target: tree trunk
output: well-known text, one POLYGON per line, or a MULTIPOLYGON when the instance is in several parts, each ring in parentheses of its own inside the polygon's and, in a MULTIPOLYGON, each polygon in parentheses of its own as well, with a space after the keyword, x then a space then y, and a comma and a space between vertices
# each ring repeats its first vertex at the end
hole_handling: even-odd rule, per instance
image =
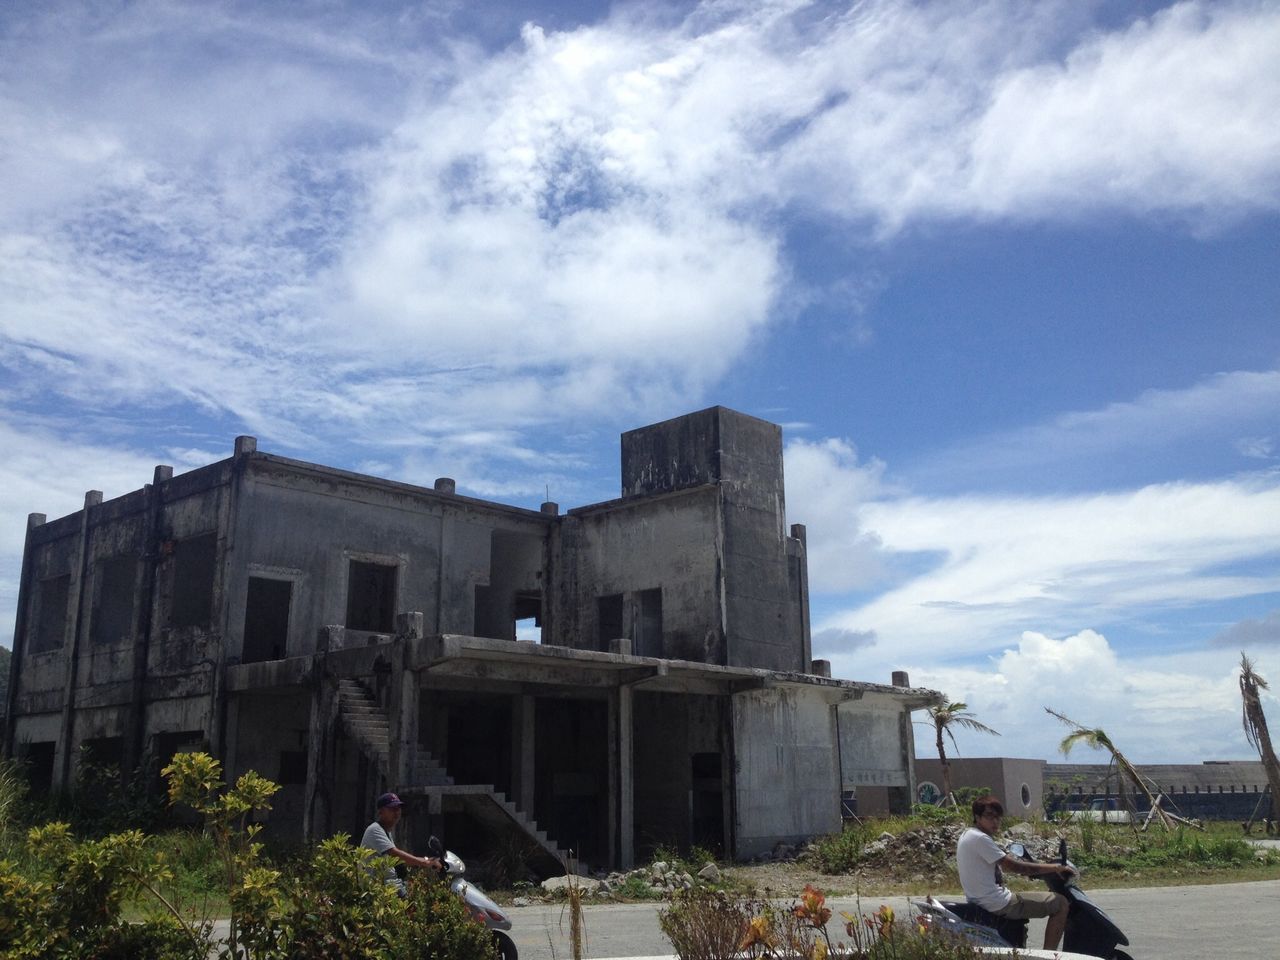
POLYGON ((1271 814, 1273 821, 1280 818, 1280 762, 1271 743, 1267 723, 1256 685, 1241 683, 1245 714, 1253 731, 1257 747, 1271 791, 1271 814))
POLYGON ((943 727, 939 724, 936 728, 936 744, 939 756, 943 781, 944 796, 943 805, 949 802, 955 807, 956 802, 952 792, 950 772, 950 765, 946 755, 943 737, 943 727))

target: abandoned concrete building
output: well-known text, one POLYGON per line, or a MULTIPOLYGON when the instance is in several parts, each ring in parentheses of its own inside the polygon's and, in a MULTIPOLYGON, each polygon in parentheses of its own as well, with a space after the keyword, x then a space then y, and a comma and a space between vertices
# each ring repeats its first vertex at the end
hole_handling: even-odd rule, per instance
POLYGON ((53 521, 30 515, 22 568, 3 752, 25 757, 38 787, 60 789, 88 759, 153 772, 178 750, 200 747, 223 759, 229 778, 251 768, 283 785, 265 825, 284 838, 357 831, 368 821, 371 796, 390 788, 410 801, 415 837, 430 827, 462 851, 507 830, 550 857, 568 849, 592 866, 626 866, 655 845, 703 845, 742 859, 841 826, 841 794, 898 808, 913 797, 911 714, 936 695, 910 686, 831 679, 828 664, 811 659, 804 527, 785 525, 781 428, 718 406, 621 435, 622 497, 562 512, 551 502, 534 511, 461 496, 447 477, 427 489, 259 452, 253 437, 238 437, 233 457, 178 476, 162 465, 144 488, 108 501, 90 490, 81 511, 53 521))

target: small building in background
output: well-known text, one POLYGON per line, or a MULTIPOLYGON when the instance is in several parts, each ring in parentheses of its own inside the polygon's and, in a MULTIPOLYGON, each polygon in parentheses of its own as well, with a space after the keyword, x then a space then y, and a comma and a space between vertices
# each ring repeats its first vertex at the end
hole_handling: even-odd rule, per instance
MULTIPOLYGON (((1025 818, 1044 815, 1044 774, 1045 762, 1041 760, 998 757, 994 758, 956 758, 949 760, 952 790, 986 788, 1000 800, 1009 816, 1025 818)), ((942 796, 944 785, 940 760, 918 757, 915 765, 917 802, 936 803, 942 796)))

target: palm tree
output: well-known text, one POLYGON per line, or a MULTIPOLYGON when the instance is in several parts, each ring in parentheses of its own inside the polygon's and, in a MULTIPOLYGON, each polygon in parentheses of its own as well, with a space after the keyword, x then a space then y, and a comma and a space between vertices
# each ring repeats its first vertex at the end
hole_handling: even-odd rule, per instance
POLYGON ((1119 771, 1117 779, 1124 806, 1129 806, 1125 782, 1126 778, 1145 796, 1151 809, 1157 812, 1163 825, 1169 827, 1168 815, 1158 804, 1142 776, 1101 728, 1087 728, 1062 714, 1045 706, 1048 713, 1073 729, 1060 743, 1059 749, 1065 757, 1074 746, 1082 743, 1090 748, 1104 750, 1111 755, 1111 762, 1119 771))
POLYGON ((945 751, 944 734, 951 739, 952 744, 958 748, 954 737, 953 728, 961 728, 1000 736, 998 731, 979 721, 968 711, 966 702, 942 702, 928 708, 928 713, 935 729, 936 745, 940 761, 944 786, 944 802, 949 801, 954 805, 955 801, 951 785, 950 764, 945 751))
POLYGON ((1243 703, 1242 723, 1249 743, 1259 752, 1270 787, 1272 815, 1274 820, 1280 812, 1280 762, 1272 746, 1267 725, 1260 698, 1260 690, 1268 689, 1268 683, 1254 672, 1252 663, 1242 650, 1241 656, 1239 684, 1243 703))

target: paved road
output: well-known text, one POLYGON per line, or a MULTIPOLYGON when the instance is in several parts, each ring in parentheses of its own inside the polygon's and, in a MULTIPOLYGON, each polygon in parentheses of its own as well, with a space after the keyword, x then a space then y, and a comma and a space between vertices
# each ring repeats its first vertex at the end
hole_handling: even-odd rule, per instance
MULTIPOLYGON (((1253 883, 1095 891, 1091 896, 1128 935, 1134 960, 1254 960, 1280 957, 1280 880, 1253 883)), ((671 950, 657 925, 657 906, 649 904, 590 906, 586 910, 587 956, 594 958, 633 958, 659 956, 671 950)), ((522 960, 565 960, 568 956, 567 917, 559 906, 513 907, 514 935, 522 960)), ((863 910, 870 912, 885 901, 897 911, 906 911, 906 898, 863 900, 863 910)), ((835 910, 856 911, 856 902, 844 898, 828 902, 835 910)), ((1033 920, 1031 944, 1037 946, 1043 928, 1033 920)))

